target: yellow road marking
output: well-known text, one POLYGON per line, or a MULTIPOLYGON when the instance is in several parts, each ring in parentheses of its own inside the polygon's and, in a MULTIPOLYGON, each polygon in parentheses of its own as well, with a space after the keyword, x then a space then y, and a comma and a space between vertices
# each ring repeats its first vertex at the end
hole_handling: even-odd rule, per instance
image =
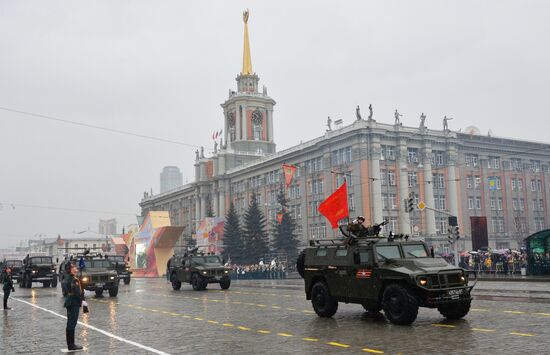
POLYGON ((213 324, 219 324, 219 322, 217 321, 209 320, 206 322, 213 324))
POLYGON ((365 352, 379 354, 384 354, 384 352, 383 351, 367 348, 363 348, 362 351, 365 352))
POLYGON ((260 307, 267 307, 267 305, 261 304, 250 304, 253 305, 260 307))
POLYGON ((527 337, 531 337, 535 335, 533 334, 525 333, 511 332, 508 334, 514 335, 527 337))
POLYGON ((274 309, 281 309, 281 307, 279 306, 270 306, 274 309))
POLYGON ((193 317, 186 315, 182 315, 183 317, 189 319, 193 317))
POLYGON ((327 342, 326 344, 338 347, 347 348, 348 348, 351 346, 349 345, 336 342, 327 342))
POLYGON ((175 316, 179 316, 179 314, 178 313, 170 312, 170 315, 175 316))
POLYGON ((316 338, 312 338, 306 337, 301 339, 307 341, 316 342, 320 340, 316 338))
POLYGON ((271 332, 272 331, 264 330, 259 330, 256 332, 263 334, 270 334, 271 332))
POLYGON ((469 310, 474 311, 486 312, 488 311, 487 309, 479 308, 472 308, 469 310))
POLYGON ((294 308, 286 308, 287 310, 292 311, 296 311, 296 309, 294 308))
POLYGON ((203 321, 205 319, 198 317, 194 317, 195 320, 203 321))
POLYGON ((242 302, 238 301, 234 301, 231 303, 236 304, 242 304, 242 302))
POLYGON ((229 323, 225 323, 221 325, 224 325, 222 326, 230 327, 234 327, 234 325, 229 323))
POLYGON ((304 310, 301 312, 306 313, 312 314, 315 312, 308 310, 304 310))
POLYGON ((433 326, 440 327, 455 328, 457 327, 453 325, 443 324, 430 324, 433 326))
POLYGON ((495 332, 495 330, 493 329, 476 328, 475 328, 472 328, 472 330, 484 332, 495 332))
POLYGON ((550 313, 536 313, 534 314, 545 316, 550 316, 550 313))
POLYGON ((503 311, 504 313, 519 314, 524 314, 527 312, 517 311, 503 311))
POLYGON ((277 333, 277 335, 285 337, 293 337, 293 336, 292 334, 284 333, 277 333))
POLYGON ((248 331, 252 329, 250 328, 245 327, 241 326, 236 327, 241 330, 243 330, 248 331))

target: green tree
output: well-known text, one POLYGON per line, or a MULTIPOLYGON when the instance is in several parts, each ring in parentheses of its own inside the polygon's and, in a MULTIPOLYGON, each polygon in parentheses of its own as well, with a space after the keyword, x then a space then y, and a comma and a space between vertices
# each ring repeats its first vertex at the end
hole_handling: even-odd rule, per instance
POLYGON ((268 238, 266 230, 266 220, 264 214, 260 209, 257 202, 255 193, 253 193, 251 199, 248 210, 245 213, 244 218, 243 233, 245 241, 246 255, 246 261, 249 263, 256 263, 269 252, 268 242, 268 238))
POLYGON ((214 214, 212 206, 212 200, 211 195, 208 195, 206 206, 206 217, 214 217, 214 214))
POLYGON ((289 262, 296 261, 298 244, 298 240, 295 234, 296 226, 295 220, 292 217, 289 212, 286 198, 283 189, 278 192, 277 201, 280 206, 279 214, 282 214, 282 218, 280 224, 277 218, 272 224, 272 230, 274 238, 272 246, 276 252, 283 252, 287 254, 289 262))
POLYGON ((239 217, 232 202, 231 201, 226 217, 224 228, 224 250, 223 254, 226 259, 230 259, 232 263, 238 264, 245 262, 245 250, 242 230, 240 224, 239 217))

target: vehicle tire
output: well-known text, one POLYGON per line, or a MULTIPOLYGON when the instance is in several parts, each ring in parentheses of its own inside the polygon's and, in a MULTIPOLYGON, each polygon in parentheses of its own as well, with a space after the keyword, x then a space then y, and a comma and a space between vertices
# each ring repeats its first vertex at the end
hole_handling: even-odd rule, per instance
POLYGON ((203 285, 201 278, 198 274, 194 273, 191 278, 191 284, 193 288, 193 290, 198 291, 202 290, 202 283, 203 285))
POLYGON ((460 319, 467 315, 470 309, 471 300, 465 300, 467 301, 462 301, 454 303, 443 304, 438 307, 438 312, 446 318, 452 320, 460 319))
POLYGON ((172 274, 171 277, 171 282, 173 290, 180 290, 182 285, 181 281, 178 280, 176 276, 176 274, 172 274))
POLYGON ((51 286, 52 288, 56 288, 57 286, 57 282, 58 284, 57 278, 53 278, 51 282, 51 286))
POLYGON ((297 259, 296 266, 297 270, 299 274, 302 278, 304 277, 305 263, 305 250, 303 250, 299 255, 297 259))
POLYGON ((103 289, 96 289, 95 292, 96 297, 102 297, 103 293, 103 289))
POLYGON ((110 298, 111 297, 116 297, 118 293, 118 285, 117 287, 111 288, 108 290, 110 298))
POLYGON ((45 288, 49 288, 50 286, 50 282, 48 281, 44 282, 43 283, 43 287, 45 288))
POLYGON ((131 280, 130 276, 128 276, 128 277, 124 279, 124 283, 125 285, 129 285, 131 280))
POLYGON ((220 281, 220 285, 221 289, 225 290, 229 289, 231 282, 231 281, 229 278, 228 280, 224 280, 220 281))
POLYGON ((417 298, 411 293, 407 287, 399 284, 390 284, 384 289, 382 301, 382 305, 385 315, 391 323, 399 325, 408 325, 414 322, 418 313, 419 304, 417 298))
POLYGON ((311 296, 311 300, 314 310, 318 316, 323 317, 331 317, 337 312, 338 306, 338 302, 334 300, 330 293, 329 289, 325 282, 318 281, 314 284, 312 288, 311 296))

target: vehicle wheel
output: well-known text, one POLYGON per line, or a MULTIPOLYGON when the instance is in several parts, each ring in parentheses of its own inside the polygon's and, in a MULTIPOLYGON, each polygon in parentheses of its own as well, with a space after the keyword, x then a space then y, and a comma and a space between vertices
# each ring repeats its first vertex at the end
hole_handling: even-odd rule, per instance
POLYGON ((231 282, 231 280, 229 279, 224 281, 225 280, 220 281, 220 285, 221 289, 225 290, 229 289, 231 282))
POLYGON ((336 312, 338 308, 338 302, 334 300, 330 293, 328 286, 323 282, 318 282, 313 285, 311 295, 312 303, 314 310, 318 316, 323 317, 332 317, 336 312))
POLYGON ((110 298, 111 297, 116 297, 118 293, 118 287, 113 287, 115 288, 111 288, 108 290, 110 298))
POLYGON ((385 288, 383 295, 382 305, 385 314, 391 323, 399 325, 409 325, 416 319, 418 312, 419 305, 415 296, 404 286, 397 284, 391 284, 385 288))
POLYGON ((302 278, 304 277, 305 263, 305 250, 303 250, 299 255, 297 259, 296 266, 296 268, 299 274, 302 278))
POLYGON ((452 320, 460 319, 467 315, 470 309, 471 301, 467 300, 468 301, 462 301, 454 303, 443 304, 438 307, 438 311, 446 318, 452 320))
POLYGON ((178 280, 176 276, 176 274, 172 274, 171 277, 171 281, 173 290, 180 290, 182 285, 181 281, 178 280))
POLYGON ((50 287, 50 282, 49 281, 47 282, 43 282, 43 287, 48 288, 50 287))
POLYGON ((102 297, 103 293, 103 289, 96 289, 95 292, 96 297, 102 297))
POLYGON ((206 289, 208 285, 208 281, 205 279, 201 277, 201 279, 202 283, 201 288, 200 290, 202 291, 206 290, 206 289))
POLYGON ((51 282, 51 286, 52 288, 56 288, 57 286, 57 278, 53 278, 51 282))
POLYGON ((128 277, 124 279, 124 283, 125 285, 129 285, 131 280, 130 276, 128 276, 128 277))
POLYGON ((192 275, 191 280, 191 284, 193 288, 193 290, 198 291, 202 290, 202 281, 199 275, 195 273, 195 274, 192 275))

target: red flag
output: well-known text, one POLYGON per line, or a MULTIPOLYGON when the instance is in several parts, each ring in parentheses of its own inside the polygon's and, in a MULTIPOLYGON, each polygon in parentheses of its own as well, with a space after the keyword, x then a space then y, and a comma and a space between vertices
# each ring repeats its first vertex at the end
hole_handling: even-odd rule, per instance
POLYGON ((287 164, 283 164, 283 170, 285 179, 285 183, 287 188, 289 187, 292 181, 293 176, 296 170, 296 166, 291 165, 287 164))
POLYGON ((277 213, 277 220, 279 224, 281 224, 283 219, 283 213, 277 213))
POLYGON ((341 187, 340 187, 331 195, 324 201, 319 205, 319 212, 325 216, 329 221, 333 229, 338 227, 338 221, 349 216, 348 199, 347 187, 347 183, 345 180, 341 187))

